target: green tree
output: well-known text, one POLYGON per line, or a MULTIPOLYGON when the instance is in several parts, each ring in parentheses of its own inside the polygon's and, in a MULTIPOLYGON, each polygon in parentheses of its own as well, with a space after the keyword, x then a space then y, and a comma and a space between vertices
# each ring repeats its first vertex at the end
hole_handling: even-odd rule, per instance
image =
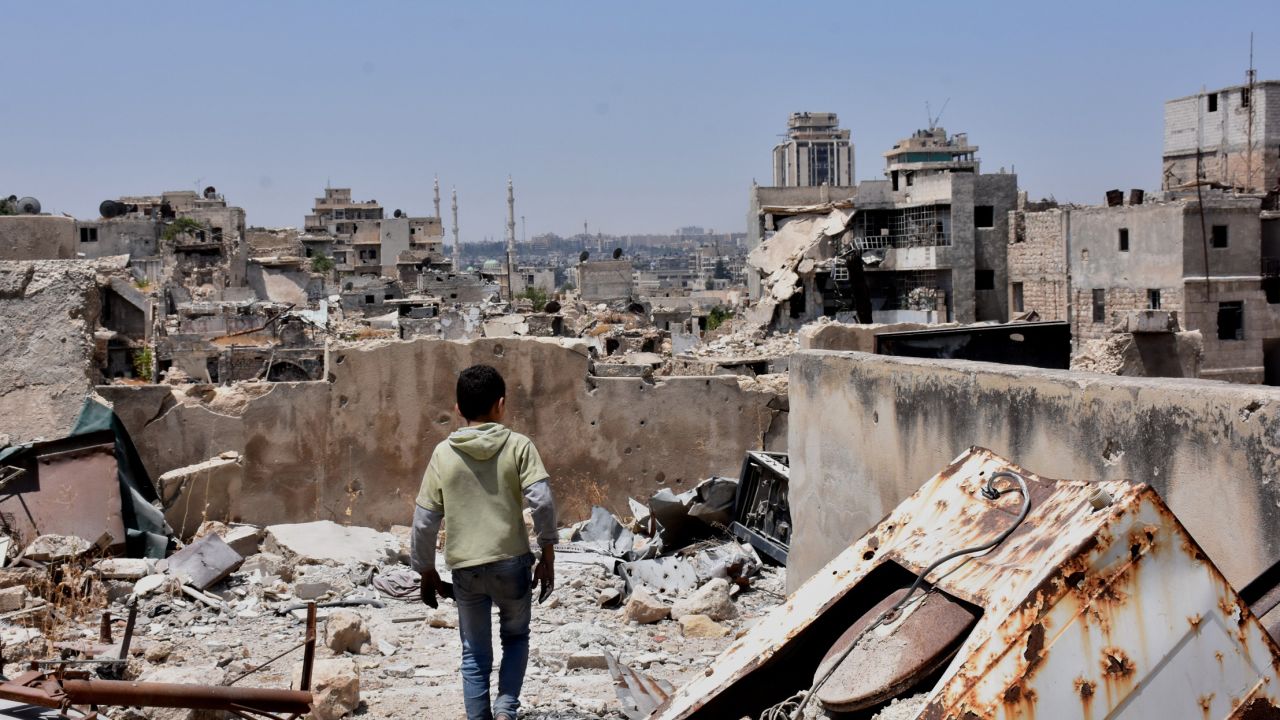
POLYGON ((320 253, 320 255, 316 255, 311 258, 311 271, 323 274, 331 271, 336 267, 333 259, 320 253))
POLYGON ((721 306, 715 306, 709 313, 707 318, 706 329, 709 332, 715 330, 723 324, 724 322, 733 317, 733 311, 721 306))
POLYGON ((727 266, 722 258, 716 260, 714 268, 713 277, 717 279, 722 279, 727 280, 731 277, 727 266))
POLYGON ((132 359, 135 375, 139 378, 147 382, 151 382, 153 377, 152 368, 153 355, 149 346, 135 352, 132 359))
POLYGON ((543 312, 548 301, 548 294, 544 289, 532 286, 530 286, 516 296, 517 299, 527 299, 531 301, 534 312, 543 312))
POLYGON ((167 242, 171 242, 180 235, 186 235, 194 237, 200 232, 205 229, 205 225, 196 219, 187 217, 182 217, 176 219, 168 224, 162 234, 162 238, 167 242))

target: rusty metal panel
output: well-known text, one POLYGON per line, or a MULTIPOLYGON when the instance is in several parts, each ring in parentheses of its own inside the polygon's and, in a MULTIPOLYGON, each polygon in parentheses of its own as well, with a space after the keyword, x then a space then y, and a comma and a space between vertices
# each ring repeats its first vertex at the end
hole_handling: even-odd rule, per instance
POLYGON ((124 544, 125 532, 121 508, 120 486, 112 436, 107 432, 105 442, 101 432, 34 445, 26 474, 7 485, 0 497, 0 511, 25 542, 44 534, 74 535, 93 541, 109 532, 115 545, 124 544))
MULTIPOLYGON (((1027 482, 1031 511, 1008 538, 986 553, 958 558, 940 567, 928 578, 937 589, 980 607, 983 614, 933 687, 914 687, 909 692, 928 695, 920 719, 987 718, 1234 717, 1231 713, 1275 717, 1280 691, 1275 643, 1153 490, 1141 483, 1057 481, 1036 476, 981 448, 966 452, 810 580, 724 652, 706 674, 676 691, 652 716, 661 720, 706 716, 700 711, 714 700, 768 681, 779 671, 768 663, 843 598, 873 591, 858 587, 878 565, 892 561, 916 573, 950 552, 990 541, 1015 522, 1022 500, 1018 491, 990 500, 980 494, 987 477, 1003 469, 1018 472, 1027 482)), ((758 715, 763 708, 742 707, 743 714, 758 715)))

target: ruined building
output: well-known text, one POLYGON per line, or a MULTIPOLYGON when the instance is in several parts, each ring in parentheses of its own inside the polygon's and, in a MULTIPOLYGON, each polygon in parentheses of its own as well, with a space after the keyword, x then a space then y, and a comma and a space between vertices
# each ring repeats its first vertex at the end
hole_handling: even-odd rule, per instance
POLYGON ((1230 87, 1171 100, 1165 103, 1164 122, 1162 189, 1169 190, 1187 186, 1199 178, 1223 187, 1245 192, 1268 193, 1280 188, 1280 81, 1272 80, 1230 87))
POLYGON ((1008 214, 1017 204, 1017 177, 1010 173, 980 174, 976 146, 970 145, 964 133, 950 136, 941 127, 918 131, 886 152, 885 180, 863 181, 842 199, 831 196, 821 202, 806 206, 763 205, 755 207, 749 230, 766 239, 752 251, 757 261, 749 276, 755 297, 768 297, 781 305, 771 324, 780 329, 794 328, 821 316, 836 316, 854 310, 847 261, 839 254, 856 251, 864 264, 874 322, 969 322, 1006 319, 1006 245, 1008 214), (788 264, 793 272, 778 274, 788 264))
POLYGON ((437 216, 411 217, 397 209, 390 218, 385 217, 383 207, 374 200, 353 202, 350 188, 326 188, 324 197, 316 198, 312 213, 305 217, 303 240, 307 257, 322 255, 331 258, 340 277, 400 277, 402 273, 414 274, 422 265, 444 265, 448 262, 444 255, 444 232, 441 218, 437 216))

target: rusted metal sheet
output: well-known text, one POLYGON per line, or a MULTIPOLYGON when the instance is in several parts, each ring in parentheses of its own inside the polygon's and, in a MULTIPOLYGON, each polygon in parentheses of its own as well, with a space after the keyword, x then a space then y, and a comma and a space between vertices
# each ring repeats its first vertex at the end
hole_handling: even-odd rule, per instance
POLYGON ((1015 490, 991 501, 981 494, 987 476, 1007 469, 1025 478, 1032 509, 1006 540, 984 554, 961 557, 940 567, 928 579, 937 589, 981 609, 982 615, 937 680, 905 691, 928 696, 919 719, 1032 718, 1181 718, 1276 717, 1280 712, 1277 645, 1153 490, 1142 483, 1054 481, 1030 473, 984 449, 970 449, 807 582, 719 657, 706 674, 679 689, 651 715, 656 720, 709 717, 734 706, 735 717, 758 716, 767 706, 761 698, 783 697, 807 688, 813 677, 799 678, 791 668, 804 666, 816 635, 855 604, 866 612, 900 584, 885 589, 883 579, 921 571, 937 558, 993 539, 1015 522, 1023 500, 1015 490), (771 683, 780 686, 769 696, 759 693, 771 683))
POLYGON ((124 543, 125 531, 121 508, 120 484, 114 452, 114 434, 104 431, 35 444, 27 455, 25 473, 7 484, 0 498, 0 512, 15 531, 28 541, 43 534, 74 535, 92 540, 109 534, 116 546, 124 543))
POLYGON ((668 699, 674 688, 664 680, 655 680, 618 662, 614 656, 606 651, 605 656, 609 671, 615 683, 616 693, 622 705, 623 713, 632 720, 641 720, 649 716, 652 711, 668 699))

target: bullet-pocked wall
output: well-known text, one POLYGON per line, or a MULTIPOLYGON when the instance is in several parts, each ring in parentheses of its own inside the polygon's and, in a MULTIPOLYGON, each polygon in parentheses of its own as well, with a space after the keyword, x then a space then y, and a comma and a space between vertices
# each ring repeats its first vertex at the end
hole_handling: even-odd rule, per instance
POLYGON ((504 338, 457 342, 429 339, 377 343, 331 350, 328 361, 330 382, 252 384, 231 389, 107 386, 99 387, 128 427, 152 476, 230 451, 242 453, 244 474, 239 497, 229 499, 233 518, 258 524, 325 519, 379 527, 407 523, 430 452, 460 422, 453 411, 457 372, 482 361, 498 368, 508 381, 509 427, 532 436, 552 477, 562 518, 572 520, 588 516, 592 504, 601 504, 622 515, 627 514, 626 497, 644 498, 662 486, 681 491, 714 474, 737 476, 746 449, 786 449, 786 399, 750 381, 727 376, 662 378, 657 381, 589 376, 586 346, 576 341, 504 338))
POLYGON ((1045 477, 1094 481, 1124 479, 1152 484, 1231 583, 1242 586, 1280 557, 1280 508, 1280 389, 1197 380, 1118 377, 973 362, 920 360, 849 352, 803 351, 792 357, 790 368, 791 509, 794 528, 787 572, 788 588, 796 588, 969 446, 984 446, 1045 477))

